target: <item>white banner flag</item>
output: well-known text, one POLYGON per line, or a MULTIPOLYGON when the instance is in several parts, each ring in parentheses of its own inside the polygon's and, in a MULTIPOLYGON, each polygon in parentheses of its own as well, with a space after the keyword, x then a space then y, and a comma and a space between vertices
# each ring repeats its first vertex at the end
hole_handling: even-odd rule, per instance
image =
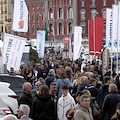
POLYGON ((118 31, 118 5, 113 5, 112 7, 113 13, 112 26, 112 51, 117 52, 117 43, 118 35, 117 37, 118 31))
POLYGON ((118 7, 118 11, 119 9, 118 16, 118 38, 119 42, 118 46, 118 50, 120 50, 120 2, 119 0, 118 7))
POLYGON ((12 28, 14 31, 23 32, 27 32, 28 30, 28 10, 26 4, 24 0, 14 0, 14 8, 13 21, 12 28))
POLYGON ((81 47, 82 35, 82 27, 76 26, 74 28, 74 48, 73 52, 74 50, 73 60, 75 60, 79 58, 80 57, 80 53, 81 49, 80 51, 81 47))
POLYGON ((38 56, 43 58, 44 57, 44 53, 45 43, 45 31, 37 31, 37 48, 38 56))
POLYGON ((112 44, 112 17, 113 13, 112 15, 112 9, 107 8, 106 11, 106 43, 107 49, 111 50, 112 44))
POLYGON ((23 52, 25 45, 27 39, 26 38, 18 37, 13 35, 7 34, 5 34, 4 37, 3 52, 3 63, 6 64, 7 64, 7 70, 10 70, 11 67, 15 68, 13 69, 15 70, 19 70, 21 60, 23 53, 23 52))

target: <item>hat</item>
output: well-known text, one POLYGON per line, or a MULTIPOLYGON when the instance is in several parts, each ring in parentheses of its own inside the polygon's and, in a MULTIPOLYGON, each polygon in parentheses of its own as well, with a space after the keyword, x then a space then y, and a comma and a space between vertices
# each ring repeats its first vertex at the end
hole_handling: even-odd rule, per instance
POLYGON ((120 107, 120 103, 118 103, 116 107, 116 109, 119 109, 120 107))
POLYGON ((79 96, 83 95, 84 93, 80 91, 78 92, 76 92, 76 97, 79 96))

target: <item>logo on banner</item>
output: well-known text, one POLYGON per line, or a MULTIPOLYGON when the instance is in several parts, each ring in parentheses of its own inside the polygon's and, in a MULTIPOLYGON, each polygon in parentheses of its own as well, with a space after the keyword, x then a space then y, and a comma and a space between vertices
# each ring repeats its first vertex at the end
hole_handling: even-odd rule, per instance
POLYGON ((19 29, 23 29, 24 25, 23 14, 24 10, 23 12, 23 3, 24 5, 23 0, 20 0, 20 18, 19 16, 20 21, 18 22, 19 28, 19 29))
POLYGON ((117 47, 117 39, 115 39, 113 43, 114 47, 118 48, 117 47))
POLYGON ((108 47, 111 48, 112 44, 110 39, 108 42, 108 47))

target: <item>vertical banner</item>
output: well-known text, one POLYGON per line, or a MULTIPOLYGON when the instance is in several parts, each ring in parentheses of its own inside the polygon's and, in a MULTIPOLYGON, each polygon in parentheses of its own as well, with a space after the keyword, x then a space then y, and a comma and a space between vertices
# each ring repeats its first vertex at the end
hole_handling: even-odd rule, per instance
POLYGON ((112 42, 112 15, 113 17, 112 9, 107 8, 106 11, 106 44, 107 50, 108 48, 111 52, 112 42))
POLYGON ((73 54, 73 50, 74 42, 74 34, 72 34, 71 39, 71 48, 73 54))
POLYGON ((69 50, 70 48, 70 44, 71 38, 69 37, 64 37, 64 50, 69 50))
POLYGON ((37 48, 38 56, 42 58, 44 57, 44 53, 45 43, 45 31, 37 31, 37 48))
POLYGON ((23 52, 25 45, 27 39, 26 38, 18 37, 13 35, 7 34, 5 34, 4 37, 3 52, 3 63, 7 65, 7 70, 10 70, 11 67, 15 68, 13 69, 15 70, 19 70, 21 60, 23 53, 23 52))
POLYGON ((93 25, 94 21, 93 20, 89 20, 89 28, 88 26, 89 30, 88 28, 89 32, 88 30, 89 36, 89 53, 90 55, 94 55, 95 50, 94 45, 95 47, 94 38, 95 34, 94 33, 94 26, 93 25))
POLYGON ((117 37, 118 31, 118 5, 113 5, 112 7, 113 11, 113 15, 112 24, 112 51, 117 52, 117 41, 118 37, 117 39, 118 35, 117 37))
POLYGON ((14 31, 23 32, 27 32, 28 30, 28 10, 26 4, 24 0, 14 0, 14 6, 13 21, 12 28, 14 31))
POLYGON ((103 18, 101 17, 95 17, 94 23, 95 27, 95 55, 97 56, 101 56, 102 54, 102 43, 103 29, 103 18))
POLYGON ((119 9, 118 16, 118 39, 119 43, 118 46, 118 50, 120 50, 120 33, 119 35, 120 31, 120 0, 118 3, 118 11, 119 9))
POLYGON ((76 26, 74 28, 74 48, 73 53, 74 51, 73 60, 79 59, 80 55, 81 48, 82 34, 82 27, 76 26))

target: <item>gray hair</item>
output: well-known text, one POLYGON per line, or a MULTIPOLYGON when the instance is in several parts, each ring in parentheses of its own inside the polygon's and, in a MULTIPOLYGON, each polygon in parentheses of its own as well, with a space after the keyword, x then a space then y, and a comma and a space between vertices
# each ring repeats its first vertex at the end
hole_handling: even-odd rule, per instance
POLYGON ((50 69, 48 74, 54 76, 55 74, 55 73, 54 69, 50 69))
POLYGON ((116 85, 114 84, 110 84, 109 87, 110 92, 113 93, 118 93, 118 90, 116 85))
POLYGON ((27 90, 25 89, 31 84, 29 82, 25 82, 22 87, 23 91, 27 90))
POLYGON ((85 79, 88 79, 87 76, 82 76, 80 80, 80 83, 84 83, 82 82, 87 80, 85 79))
POLYGON ((4 120, 18 120, 16 116, 11 114, 6 116, 5 115, 4 120))
POLYGON ((21 104, 19 108, 19 110, 23 112, 23 115, 29 115, 30 111, 30 110, 29 106, 25 104, 21 104))
POLYGON ((81 101, 83 102, 84 98, 90 98, 90 96, 86 94, 82 94, 84 95, 81 95, 80 100, 81 101))

